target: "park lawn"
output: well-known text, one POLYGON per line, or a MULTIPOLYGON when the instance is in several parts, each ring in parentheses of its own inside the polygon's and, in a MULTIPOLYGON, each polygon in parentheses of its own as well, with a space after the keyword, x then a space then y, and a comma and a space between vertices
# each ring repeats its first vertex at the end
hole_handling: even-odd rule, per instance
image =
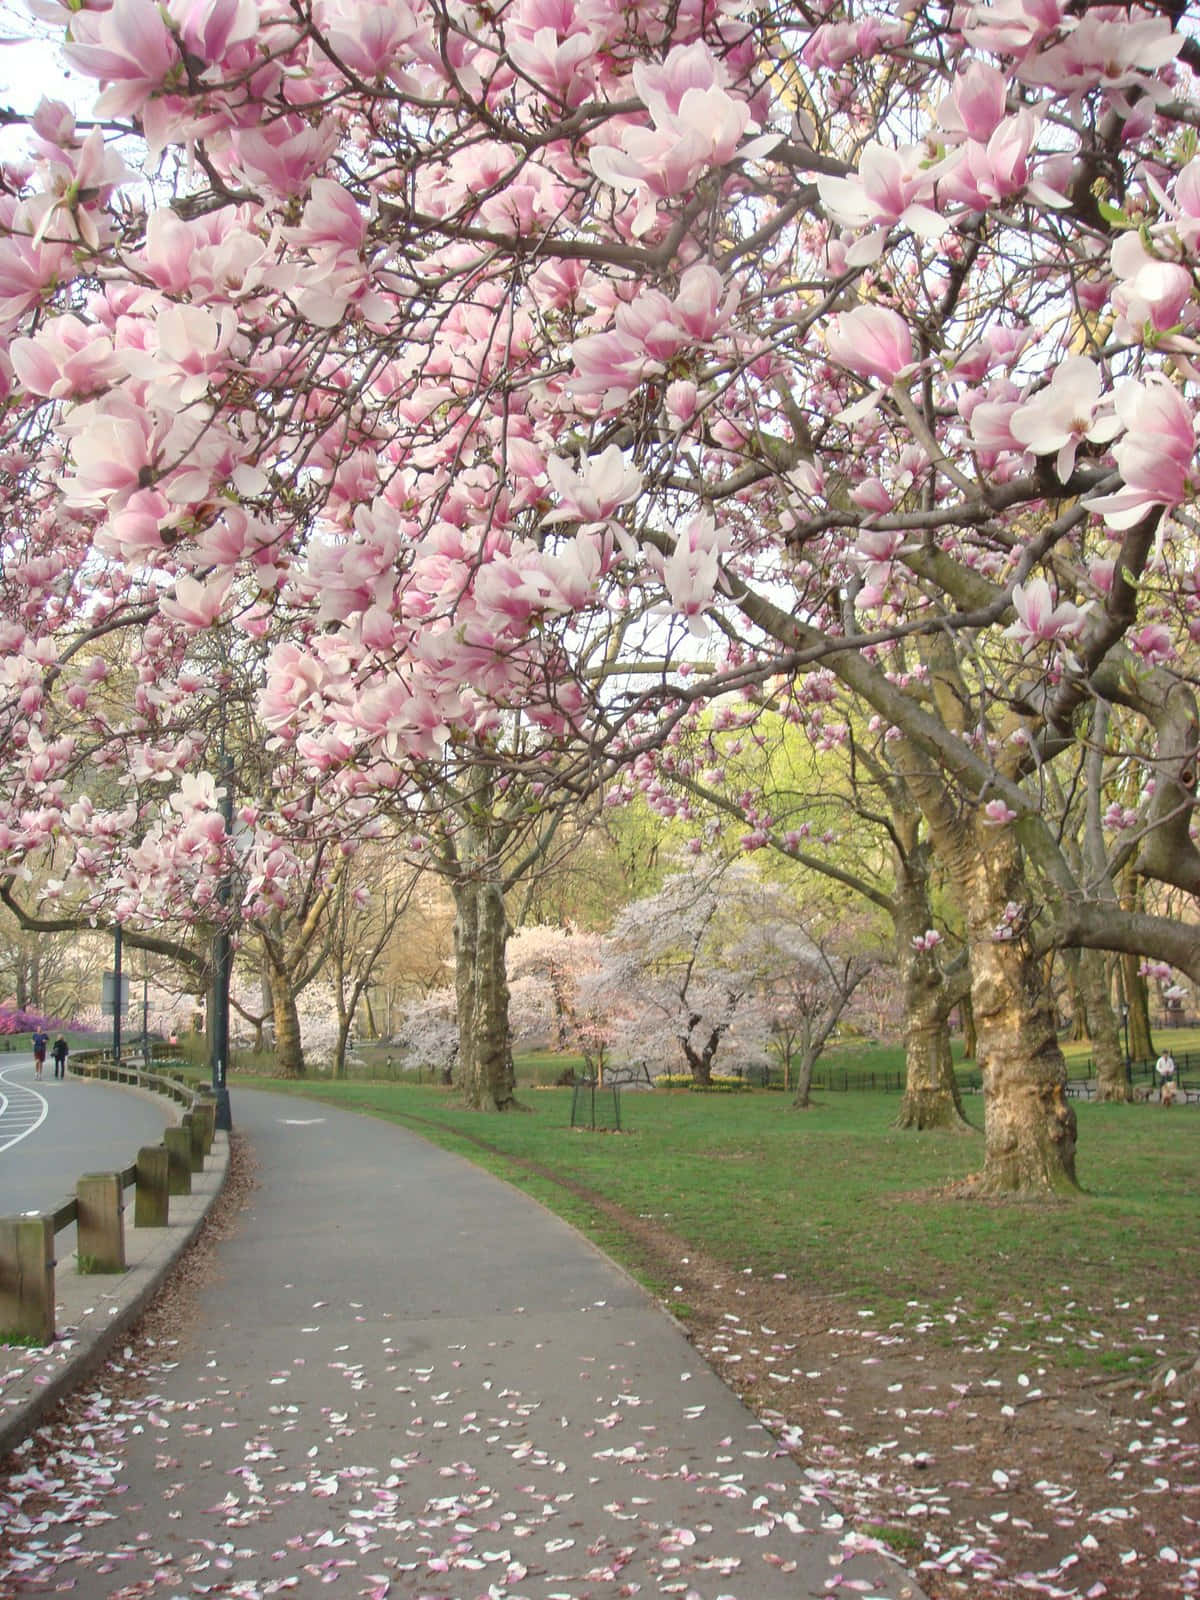
MULTIPOLYGON (((1081 1198, 1069 1204, 971 1203, 939 1195, 941 1186, 976 1169, 982 1161, 982 1138, 897 1131, 895 1094, 828 1094, 809 1112, 796 1112, 779 1093, 625 1093, 621 1099, 623 1133, 571 1128, 571 1089, 524 1090, 527 1113, 487 1117, 464 1109, 450 1090, 402 1083, 256 1080, 262 1088, 297 1093, 404 1124, 523 1188, 590 1236, 670 1302, 672 1289, 662 1260, 645 1256, 637 1224, 648 1223, 733 1271, 774 1278, 853 1302, 855 1312, 907 1325, 944 1317, 958 1339, 973 1324, 984 1334, 999 1319, 1006 1342, 1025 1333, 1047 1358, 1103 1368, 1193 1352, 1200 1327, 1200 1165, 1200 1108, 1077 1104, 1081 1198)), ((967 1113, 981 1122, 982 1101, 969 1095, 967 1113)))

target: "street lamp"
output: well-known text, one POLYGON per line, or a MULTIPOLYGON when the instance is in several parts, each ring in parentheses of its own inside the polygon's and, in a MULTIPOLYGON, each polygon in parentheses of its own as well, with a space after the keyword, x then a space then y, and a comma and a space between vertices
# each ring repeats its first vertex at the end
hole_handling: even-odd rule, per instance
POLYGON ((114 927, 113 1023, 113 1053, 114 1065, 119 1068, 121 1064, 121 1021, 123 992, 122 951, 122 926, 118 921, 114 927))
POLYGON ((1124 1035, 1124 1058, 1127 1071, 1130 1065, 1129 1026, 1129 1005, 1123 1002, 1120 1009, 1124 1035))
MULTIPOLYGON (((232 949, 227 920, 227 910, 232 897, 231 864, 227 864, 219 884, 217 897, 221 918, 213 943, 213 1010, 210 1047, 211 1051, 212 1087, 215 1100, 215 1126, 219 1131, 232 1130, 231 1108, 227 1084, 227 1069, 229 1053, 229 1001, 232 949)), ((233 838, 233 759, 225 750, 223 718, 222 719, 220 766, 222 783, 221 808, 227 842, 233 838)))

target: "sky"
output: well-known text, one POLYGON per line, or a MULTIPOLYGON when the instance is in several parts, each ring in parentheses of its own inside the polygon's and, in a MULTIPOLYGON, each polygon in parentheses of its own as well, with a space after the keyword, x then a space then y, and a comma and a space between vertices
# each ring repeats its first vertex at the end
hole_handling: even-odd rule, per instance
MULTIPOLYGON (((43 98, 53 98, 77 105, 84 102, 96 87, 76 74, 68 71, 59 54, 55 29, 48 24, 31 19, 20 0, 0 0, 0 107, 20 115, 30 115, 43 98)), ((6 126, 0 129, 0 154, 11 157, 21 149, 24 135, 19 127, 6 126)))

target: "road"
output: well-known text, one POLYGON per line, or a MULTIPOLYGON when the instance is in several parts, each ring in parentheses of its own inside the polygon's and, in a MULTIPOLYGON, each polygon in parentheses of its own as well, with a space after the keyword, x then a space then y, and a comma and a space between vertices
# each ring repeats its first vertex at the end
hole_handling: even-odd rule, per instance
MULTIPOLYGON (((142 1144, 157 1144, 167 1123, 179 1109, 172 1103, 92 1080, 54 1079, 49 1061, 42 1081, 35 1080, 32 1055, 8 1057, 0 1071, 0 1215, 51 1209, 72 1194, 77 1179, 82 1173, 130 1166, 142 1144)), ((58 1237, 59 1260, 74 1248, 73 1230, 58 1237)))

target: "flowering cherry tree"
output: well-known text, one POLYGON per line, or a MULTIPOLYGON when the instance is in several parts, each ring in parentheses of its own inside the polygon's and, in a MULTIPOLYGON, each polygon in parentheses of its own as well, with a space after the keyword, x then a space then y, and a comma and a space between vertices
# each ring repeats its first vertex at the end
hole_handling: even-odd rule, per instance
POLYGON ((549 1039, 560 1053, 577 1052, 583 1057, 585 1072, 603 1083, 606 1064, 623 1022, 631 1010, 629 997, 620 995, 609 982, 606 967, 608 944, 602 935, 575 928, 531 924, 516 931, 510 947, 508 966, 512 981, 514 1035, 524 1034, 542 1043, 549 1039))
POLYGON ((616 918, 605 945, 602 971, 590 993, 593 1007, 616 1019, 612 1039, 613 1057, 648 1071, 653 1076, 684 1071, 699 1085, 710 1084, 719 1054, 735 1049, 737 1066, 766 1061, 771 1018, 761 994, 757 970, 745 960, 741 943, 748 925, 768 900, 767 890, 745 865, 703 859, 667 879, 659 893, 631 904, 616 918))
POLYGON ((1054 945, 1118 949, 1200 979, 1200 938, 1191 924, 1115 905, 1107 887, 1123 867, 1196 893, 1200 854, 1192 838, 1198 721, 1188 675, 1200 593, 1192 550, 1200 166, 1191 154, 1197 50, 1184 4, 1073 8, 1061 0, 742 11, 720 0, 677 5, 427 0, 386 8, 363 0, 37 0, 30 25, 57 27, 69 67, 96 89, 78 112, 51 96, 29 116, 29 144, 0 184, 0 302, 5 524, 3 711, 11 739, 0 843, 12 871, 52 839, 87 865, 82 754, 189 769, 197 789, 181 810, 126 822, 149 842, 118 894, 136 905, 143 877, 180 910, 190 902, 174 864, 210 823, 203 742, 176 752, 149 728, 88 729, 105 671, 84 641, 123 629, 135 643, 142 705, 190 693, 177 640, 211 631, 261 643, 267 659, 258 709, 275 753, 320 786, 323 803, 404 804, 414 763, 478 763, 518 715, 582 778, 623 760, 634 775, 696 701, 756 690, 798 715, 814 676, 830 675, 890 744, 963 917, 986 1082, 987 1153, 975 1190, 1071 1191, 1076 1135, 1044 986, 1044 951, 1054 945), (1062 845, 1060 805, 1102 710, 1110 710, 1085 871, 1062 845), (1134 804, 1106 810, 1107 784, 1127 760, 1143 764, 1134 804))

